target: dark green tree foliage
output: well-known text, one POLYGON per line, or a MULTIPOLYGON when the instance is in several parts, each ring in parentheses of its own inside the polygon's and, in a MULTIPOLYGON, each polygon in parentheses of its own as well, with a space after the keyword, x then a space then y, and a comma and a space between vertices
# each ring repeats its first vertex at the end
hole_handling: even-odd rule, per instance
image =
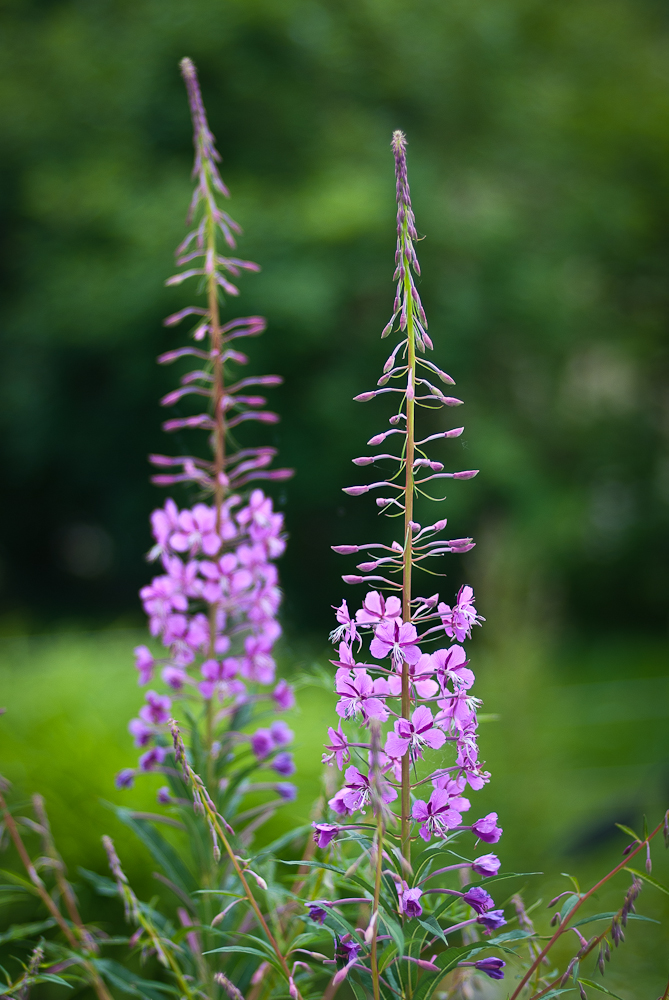
POLYGON ((409 134, 419 220, 424 224, 422 297, 444 362, 467 400, 472 445, 464 466, 485 470, 466 493, 455 483, 448 490, 452 535, 471 529, 474 504, 480 545, 529 554, 509 561, 509 574, 546 581, 571 621, 634 626, 641 607, 645 626, 664 626, 669 588, 669 382, 666 329, 669 306, 669 96, 666 74, 669 22, 663 5, 639 0, 574 0, 548 5, 538 0, 322 0, 169 0, 81 3, 74 0, 16 0, 4 7, 0 79, 1 189, 4 325, 1 371, 4 609, 32 611, 38 621, 64 614, 107 619, 137 607, 135 591, 149 576, 139 554, 148 548, 147 513, 162 495, 147 483, 146 454, 162 446, 156 400, 173 382, 152 360, 176 341, 161 318, 186 302, 180 289, 164 289, 189 199, 190 128, 176 63, 186 53, 196 60, 244 237, 242 253, 264 265, 261 277, 243 285, 239 312, 267 314, 271 333, 253 348, 255 367, 283 373, 287 385, 276 394, 282 455, 298 476, 276 496, 286 498, 291 543, 282 570, 289 619, 313 624, 340 591, 329 544, 379 533, 339 490, 350 481, 348 455, 374 432, 367 409, 345 401, 367 386, 381 359, 379 340, 391 287, 393 179, 387 146, 393 127, 409 134))

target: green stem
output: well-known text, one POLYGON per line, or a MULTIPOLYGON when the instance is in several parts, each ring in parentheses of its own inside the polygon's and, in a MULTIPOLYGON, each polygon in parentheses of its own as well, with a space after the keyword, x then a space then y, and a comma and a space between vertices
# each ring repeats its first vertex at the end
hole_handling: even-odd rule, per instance
POLYGON ((377 820, 377 833, 376 837, 377 851, 373 910, 372 917, 374 921, 371 946, 371 966, 374 1000, 380 1000, 380 990, 377 951, 377 940, 379 916, 379 905, 381 885, 383 853, 383 824, 380 811, 377 820))
MULTIPOLYGON (((404 294, 407 305, 407 363, 408 367, 406 405, 405 493, 404 542, 402 603, 402 617, 404 622, 411 621, 412 575, 412 532, 410 523, 413 519, 415 436, 415 375, 416 365, 413 302, 409 274, 410 263, 404 250, 408 227, 405 221, 402 238, 402 258, 405 270, 404 294)), ((410 864, 411 809, 410 792, 411 784, 409 755, 405 754, 402 759, 401 788, 401 848, 404 859, 410 864)), ((410 714, 409 664, 405 661, 402 667, 401 713, 403 718, 408 719, 410 714)))

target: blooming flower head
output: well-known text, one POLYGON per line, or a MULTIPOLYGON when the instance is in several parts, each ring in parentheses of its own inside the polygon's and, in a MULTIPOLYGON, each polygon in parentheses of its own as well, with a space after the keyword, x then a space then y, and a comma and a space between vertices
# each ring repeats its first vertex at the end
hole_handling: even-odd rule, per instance
POLYGON ((314 829, 314 840, 319 848, 326 848, 339 833, 340 827, 335 824, 313 822, 312 825, 314 829))
POLYGON ((437 788, 432 793, 428 801, 418 800, 413 804, 412 817, 420 823, 419 833, 423 840, 429 841, 432 835, 439 837, 446 837, 449 829, 453 829, 461 823, 462 818, 460 813, 453 807, 451 797, 446 790, 437 788))
POLYGON ((377 627, 374 637, 370 645, 370 652, 376 659, 382 659, 390 654, 396 667, 401 667, 402 663, 416 664, 422 655, 417 643, 418 641, 416 627, 410 622, 402 623, 398 618, 390 622, 384 622, 377 627))
POLYGON ((377 719, 381 722, 387 721, 388 711, 382 699, 388 692, 387 682, 383 678, 373 679, 364 668, 356 667, 350 670, 341 666, 336 673, 336 691, 341 696, 335 710, 343 718, 350 718, 360 713, 366 723, 371 718, 377 719))
POLYGON ((356 612, 356 620, 359 625, 371 625, 375 627, 380 624, 401 620, 401 601, 394 595, 386 599, 378 591, 371 591, 365 597, 362 608, 356 612))
MULTIPOLYGON (((361 773, 355 766, 349 766, 345 773, 345 784, 329 802, 330 807, 339 815, 351 815, 358 811, 363 811, 370 800, 371 787, 369 778, 361 773)), ((397 791, 385 782, 382 788, 382 801, 387 804, 397 798, 397 791)))
POLYGON ((478 820, 473 823, 471 829, 474 834, 481 840, 487 843, 493 844, 498 842, 502 836, 503 830, 497 826, 497 813, 493 812, 478 820))
POLYGON ((346 600, 344 600, 339 608, 335 608, 336 614, 336 618, 339 623, 338 627, 331 632, 330 637, 331 641, 338 642, 343 639, 348 643, 354 642, 358 637, 355 618, 352 618, 349 612, 346 600))
POLYGON ((297 798, 298 790, 295 784, 288 782, 278 782, 274 787, 279 796, 285 801, 293 801, 297 798))
POLYGON ((455 643, 447 649, 440 649, 431 654, 432 668, 436 674, 443 692, 448 682, 452 683, 456 687, 467 690, 473 686, 475 679, 474 673, 466 665, 468 661, 464 649, 455 643))
POLYGON ((459 589, 455 605, 451 607, 444 603, 440 603, 437 610, 441 618, 446 634, 461 643, 466 638, 471 638, 471 626, 480 625, 484 620, 476 611, 474 604, 474 596, 473 589, 468 586, 464 586, 459 589))
POLYGON ((337 766, 342 771, 344 764, 350 763, 351 755, 347 739, 341 728, 341 721, 339 721, 337 731, 330 727, 328 729, 328 736, 331 743, 324 746, 329 753, 322 754, 322 762, 331 766, 334 759, 336 760, 337 766))
POLYGON ((394 724, 394 731, 388 733, 384 750, 389 757, 402 757, 408 750, 412 757, 422 757, 422 750, 426 746, 432 749, 438 749, 444 744, 446 737, 442 730, 436 727, 430 709, 425 706, 419 706, 413 713, 411 721, 400 717, 394 724))

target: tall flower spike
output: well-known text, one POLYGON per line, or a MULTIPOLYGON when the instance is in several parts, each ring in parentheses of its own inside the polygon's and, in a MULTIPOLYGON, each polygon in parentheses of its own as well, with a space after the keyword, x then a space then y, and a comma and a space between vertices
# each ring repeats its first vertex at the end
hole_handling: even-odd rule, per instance
MULTIPOLYGON (((221 323, 220 308, 225 296, 238 296, 233 280, 243 271, 258 271, 257 264, 226 255, 225 245, 233 249, 241 228, 218 204, 230 195, 217 167, 221 159, 208 124, 193 61, 181 61, 193 125, 195 187, 188 216, 192 228, 175 253, 181 270, 166 282, 175 286, 195 276, 206 294, 206 305, 184 307, 164 321, 169 328, 195 316, 192 338, 199 346, 187 346, 166 352, 157 360, 164 365, 185 357, 197 359, 197 368, 182 376, 180 386, 160 400, 167 407, 193 397, 206 399, 206 412, 168 419, 163 428, 168 431, 192 428, 208 432, 211 457, 151 455, 150 461, 162 471, 151 479, 156 484, 194 483, 205 501, 180 510, 171 498, 150 517, 155 543, 149 558, 160 561, 162 571, 140 592, 153 637, 160 638, 167 654, 157 659, 145 645, 135 649, 140 685, 150 684, 158 670, 168 693, 146 692, 146 703, 128 727, 140 749, 139 772, 161 768, 169 751, 166 725, 177 701, 188 699, 190 715, 199 702, 204 731, 194 743, 205 748, 204 770, 213 793, 215 780, 227 782, 223 775, 234 755, 220 752, 222 740, 247 739, 259 768, 268 768, 285 778, 295 769, 286 745, 293 739, 289 729, 276 724, 254 736, 229 735, 225 727, 242 706, 251 721, 255 705, 265 715, 264 701, 274 710, 286 710, 294 704, 292 690, 283 680, 273 690, 276 669, 271 650, 281 630, 276 617, 281 598, 275 561, 284 551, 283 518, 260 489, 246 490, 256 479, 285 480, 292 470, 270 468, 277 450, 269 446, 239 447, 232 434, 236 428, 249 421, 274 424, 279 417, 267 409, 257 389, 281 384, 279 376, 239 376, 230 369, 248 364, 248 359, 233 343, 240 338, 259 335, 266 326, 263 318, 251 315, 221 323)), ((126 768, 116 779, 120 788, 132 785, 133 771, 126 768)), ((281 803, 289 798, 286 782, 274 786, 281 803)))
MULTIPOLYGON (((417 234, 406 168, 406 138, 396 131, 392 139, 397 185, 396 295, 392 316, 381 337, 400 334, 378 380, 382 388, 360 393, 355 399, 364 403, 384 392, 398 399, 398 408, 390 418, 391 430, 373 435, 367 445, 384 451, 353 460, 357 466, 392 463, 383 480, 344 488, 349 495, 360 496, 378 487, 393 493, 375 501, 384 514, 401 520, 402 534, 390 545, 371 542, 333 546, 337 553, 364 559, 356 565, 357 573, 343 575, 344 582, 368 586, 361 607, 352 612, 345 601, 335 610, 339 627, 331 634, 338 647, 336 685, 340 723, 336 732, 330 727, 324 760, 343 769, 354 746, 358 750, 356 764, 346 767, 344 785, 329 802, 337 816, 352 816, 371 807, 377 826, 375 858, 382 858, 386 836, 398 839, 400 872, 390 873, 396 881, 400 919, 413 919, 432 893, 456 893, 477 915, 448 929, 449 934, 477 922, 488 928, 502 926, 504 918, 487 893, 478 890, 465 894, 449 889, 430 889, 425 893, 407 880, 413 877, 411 844, 436 837, 446 841, 454 831, 468 831, 492 844, 502 835, 494 813, 465 826, 463 816, 471 807, 465 789, 478 790, 490 779, 478 757, 477 710, 480 703, 470 692, 475 679, 462 644, 471 637, 472 628, 482 623, 470 586, 461 587, 451 606, 434 594, 428 597, 413 596, 413 577, 430 560, 472 549, 472 538, 445 538, 445 517, 423 528, 414 518, 414 502, 418 495, 431 500, 430 485, 442 479, 471 479, 476 470, 444 471, 444 464, 428 456, 426 445, 460 436, 462 427, 419 436, 416 425, 424 410, 445 410, 462 402, 445 394, 437 383, 453 385, 452 377, 421 355, 433 348, 414 276, 420 274, 415 248, 417 234), (356 719, 371 732, 367 743, 344 731, 356 719), (420 907, 404 905, 412 894, 422 893, 420 907), (370 793, 374 786, 384 787, 384 795, 370 793), (391 810, 399 789, 398 813, 391 810)), ((383 935, 372 933, 369 955, 358 954, 357 963, 368 969, 378 998, 381 962, 376 950, 383 935)), ((374 910, 380 905, 381 867, 368 876, 375 883, 374 910)), ((323 837, 323 847, 333 838, 323 837)))

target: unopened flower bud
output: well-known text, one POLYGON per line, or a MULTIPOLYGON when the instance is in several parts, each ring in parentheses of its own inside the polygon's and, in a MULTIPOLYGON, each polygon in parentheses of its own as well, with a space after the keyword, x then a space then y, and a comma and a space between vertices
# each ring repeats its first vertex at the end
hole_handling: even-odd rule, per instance
POLYGON ((375 397, 376 393, 373 391, 366 391, 353 397, 354 401, 358 401, 363 402, 369 401, 375 397))
POLYGON ((346 488, 342 488, 342 491, 351 496, 359 496, 369 491, 370 487, 365 485, 363 486, 354 486, 346 488))
POLYGON ((345 555, 355 554, 359 551, 359 547, 355 545, 349 545, 343 544, 341 545, 337 545, 331 546, 332 550, 338 554, 345 555))

